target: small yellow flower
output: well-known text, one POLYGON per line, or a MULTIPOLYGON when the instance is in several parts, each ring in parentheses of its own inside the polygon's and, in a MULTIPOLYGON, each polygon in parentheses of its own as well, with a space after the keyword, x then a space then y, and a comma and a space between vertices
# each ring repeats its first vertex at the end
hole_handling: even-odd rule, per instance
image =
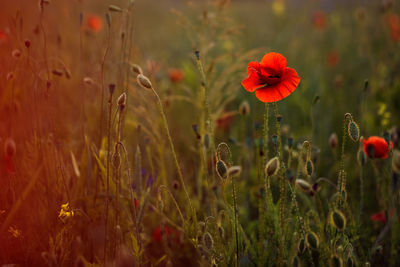
POLYGON ((58 218, 64 223, 70 218, 74 216, 74 211, 70 210, 69 203, 68 203, 61 205, 61 209, 58 218))
POLYGON ((21 234, 21 230, 18 229, 13 227, 10 227, 8 230, 8 232, 12 234, 15 238, 18 238, 21 234))

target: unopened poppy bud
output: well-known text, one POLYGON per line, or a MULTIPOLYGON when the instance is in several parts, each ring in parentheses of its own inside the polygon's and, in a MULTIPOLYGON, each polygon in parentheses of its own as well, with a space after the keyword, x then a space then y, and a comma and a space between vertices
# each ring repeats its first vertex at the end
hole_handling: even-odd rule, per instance
POLYGON ((312 162, 309 158, 306 163, 306 168, 307 174, 311 176, 313 172, 314 168, 314 167, 312 162))
POLYGON ((276 134, 272 135, 272 139, 271 137, 273 145, 276 146, 277 146, 278 142, 278 138, 276 134))
POLYGON ((200 58, 200 52, 196 50, 195 53, 196 59, 199 60, 200 58))
POLYGON ((400 174, 400 151, 396 149, 395 151, 394 149, 392 160, 392 167, 393 171, 397 173, 398 174, 400 174))
POLYGON ((344 230, 346 226, 346 218, 344 214, 340 211, 338 210, 336 210, 332 212, 330 218, 332 226, 333 226, 339 230, 344 230))
POLYGON ((16 58, 16 59, 20 58, 21 54, 21 51, 18 49, 14 49, 12 52, 12 57, 16 58))
POLYGON ((304 239, 302 238, 301 238, 298 243, 298 251, 301 255, 302 254, 305 252, 306 248, 306 244, 304 239))
POLYGON ((294 139, 291 137, 289 137, 287 141, 288 143, 288 147, 291 149, 293 147, 294 139))
POLYGON ((246 100, 242 102, 239 107, 239 112, 240 114, 245 116, 248 115, 249 115, 250 111, 250 106, 248 102, 248 100, 247 102, 246 100))
POLYGON ((115 5, 110 5, 108 9, 110 10, 108 11, 115 12, 122 12, 123 10, 119 7, 115 5))
POLYGON ((192 127, 193 130, 196 136, 196 139, 200 140, 201 138, 201 136, 198 131, 198 125, 197 124, 193 124, 192 127))
POLYGON ((351 120, 348 125, 348 133, 350 138, 355 142, 357 142, 359 139, 360 133, 358 125, 352 120, 351 120))
POLYGON ((230 177, 239 176, 242 170, 241 166, 233 166, 229 168, 228 171, 228 177, 230 177))
POLYGON ((142 74, 139 74, 137 77, 137 81, 140 86, 147 89, 151 89, 152 87, 152 85, 150 81, 147 77, 142 74))
POLYGON ((313 250, 317 250, 319 246, 319 238, 317 234, 313 232, 309 232, 306 236, 307 246, 313 250))
POLYGON ((390 144, 391 140, 390 133, 388 132, 384 132, 383 137, 387 143, 389 148, 392 146, 390 144))
POLYGON ((309 193, 309 192, 311 189, 311 185, 306 181, 302 179, 296 179, 296 185, 304 192, 309 193))
POLYGON ((337 147, 338 143, 338 137, 336 133, 332 133, 329 138, 329 142, 328 140, 329 146, 333 149, 335 149, 337 147))
POLYGON ((357 154, 357 161, 360 166, 364 166, 367 160, 367 158, 363 150, 361 149, 360 148, 357 154))
POLYGON ((291 181, 294 179, 294 173, 291 169, 287 169, 285 173, 286 180, 287 178, 290 182, 291 181))
POLYGON ((367 91, 369 83, 369 81, 367 78, 364 83, 364 92, 367 91))
POLYGON ((278 114, 276 117, 277 122, 280 123, 282 121, 283 117, 281 114, 278 114))
POLYGON ((225 235, 225 232, 223 227, 222 226, 218 226, 218 230, 220 238, 223 239, 225 235))
POLYGON ((132 71, 137 74, 143 74, 142 68, 138 65, 137 64, 133 64, 132 67, 132 71))
POLYGON ((173 187, 176 191, 179 187, 179 182, 176 180, 174 180, 173 183, 173 187))
POLYGON ((227 178, 228 170, 226 164, 222 160, 218 160, 216 164, 216 168, 218 176, 222 179, 223 179, 223 180, 227 178))
POLYGON ((109 92, 111 96, 113 93, 114 93, 116 85, 112 83, 110 84, 109 85, 109 92))
POLYGON ((210 233, 209 232, 205 232, 202 239, 204 247, 208 250, 211 250, 213 247, 214 242, 212 237, 210 233))
POLYGON ((278 157, 275 157, 268 161, 265 168, 265 173, 268 177, 276 174, 278 171, 280 167, 280 162, 278 157))
POLYGON ((126 92, 122 93, 119 97, 117 101, 117 103, 121 110, 125 108, 126 102, 126 93, 124 93, 126 92))
POLYGON ((30 48, 31 44, 30 40, 26 39, 24 42, 26 48, 30 48))
POLYGON ((89 77, 85 77, 84 79, 83 77, 83 82, 88 85, 90 85, 90 86, 94 84, 94 83, 93 79, 89 77))
POLYGON ((59 69, 54 69, 53 71, 52 69, 52 74, 58 76, 62 76, 63 75, 63 71, 59 69))
POLYGON ((10 158, 14 156, 16 153, 16 146, 15 142, 11 138, 7 138, 5 142, 4 149, 6 157, 7 155, 10 158))

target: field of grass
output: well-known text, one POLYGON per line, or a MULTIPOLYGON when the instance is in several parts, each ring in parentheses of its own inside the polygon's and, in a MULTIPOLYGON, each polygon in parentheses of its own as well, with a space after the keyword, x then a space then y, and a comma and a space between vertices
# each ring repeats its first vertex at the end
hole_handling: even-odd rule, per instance
POLYGON ((348 1, 308 0, 161 0, 157 1, 135 0, 3 0, 0 9, 0 266, 345 266, 400 266, 400 52, 400 5, 393 0, 348 1))

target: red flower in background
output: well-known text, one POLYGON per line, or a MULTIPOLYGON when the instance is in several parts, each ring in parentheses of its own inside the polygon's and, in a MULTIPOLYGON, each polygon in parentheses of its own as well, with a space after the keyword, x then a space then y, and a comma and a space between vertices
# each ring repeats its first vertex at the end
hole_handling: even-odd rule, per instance
MULTIPOLYGON (((372 136, 367 139, 368 140, 363 139, 363 149, 366 155, 371 158, 377 158, 384 159, 388 157, 389 147, 387 143, 384 138, 376 136, 372 136)), ((393 145, 391 141, 390 144, 393 149, 393 145)))
POLYGON ((9 37, 7 33, 2 30, 0 30, 0 45, 4 43, 7 43, 9 39, 9 37))
POLYGON ((400 21, 399 17, 395 14, 390 14, 387 20, 388 24, 391 34, 392 39, 397 42, 400 38, 400 21))
POLYGON ((338 64, 339 60, 339 55, 336 51, 332 51, 328 54, 327 58, 327 62, 330 67, 334 67, 338 64))
POLYGON ((312 18, 312 22, 316 28, 321 30, 325 29, 326 25, 326 16, 324 12, 320 11, 315 11, 313 14, 312 18))
POLYGON ((385 212, 381 211, 381 212, 376 213, 370 216, 370 220, 378 222, 384 222, 385 224, 386 220, 386 217, 385 212))
POLYGON ((216 119, 216 126, 224 131, 230 130, 229 129, 233 122, 237 113, 238 112, 232 111, 228 112, 226 112, 216 119))
POLYGON ((166 239, 167 238, 172 235, 174 231, 170 227, 166 226, 163 226, 165 227, 157 226, 153 231, 153 232, 152 236, 154 241, 158 242, 162 242, 163 236, 165 235, 166 239))
POLYGON ((96 32, 94 33, 100 32, 103 27, 103 22, 99 16, 90 14, 92 15, 88 15, 87 20, 87 26, 91 31, 96 32))
POLYGON ((182 81, 184 77, 184 75, 182 71, 178 69, 169 69, 168 72, 169 77, 171 81, 171 82, 176 83, 178 83, 182 81))
POLYGON ((15 169, 13 163, 13 157, 15 156, 16 152, 16 145, 14 141, 10 138, 9 138, 5 140, 4 147, 4 152, 5 166, 7 173, 11 174, 15 173, 15 169))
POLYGON ((264 55, 260 63, 256 61, 249 63, 247 69, 248 77, 244 79, 241 83, 246 90, 250 92, 255 92, 257 98, 263 102, 276 102, 290 95, 297 87, 300 81, 300 78, 295 70, 287 67, 287 62, 285 57, 278 53, 272 52, 264 55))

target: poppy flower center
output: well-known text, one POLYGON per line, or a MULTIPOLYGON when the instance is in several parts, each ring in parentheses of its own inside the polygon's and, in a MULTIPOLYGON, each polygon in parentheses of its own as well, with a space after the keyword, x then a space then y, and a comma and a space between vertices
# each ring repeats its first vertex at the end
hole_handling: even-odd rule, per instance
POLYGON ((266 85, 267 86, 275 85, 276 84, 280 82, 281 80, 281 76, 278 74, 275 74, 266 76, 262 75, 259 76, 261 76, 260 78, 266 85))

